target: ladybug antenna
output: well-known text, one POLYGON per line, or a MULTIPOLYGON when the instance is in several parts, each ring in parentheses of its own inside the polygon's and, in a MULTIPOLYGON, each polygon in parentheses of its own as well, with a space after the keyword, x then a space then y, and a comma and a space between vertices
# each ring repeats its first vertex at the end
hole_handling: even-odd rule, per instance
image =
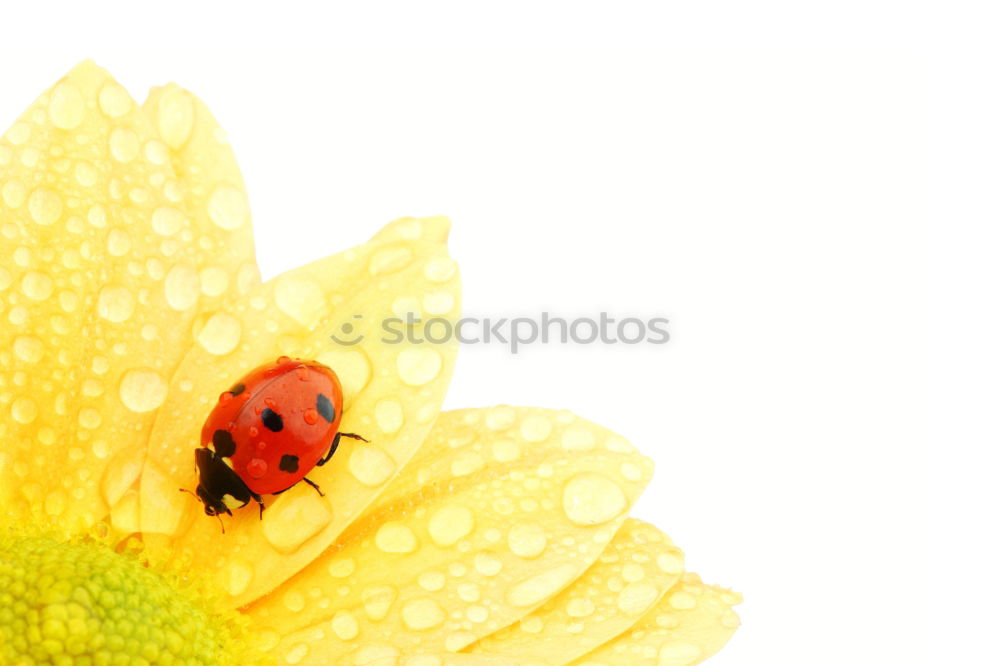
POLYGON ((222 534, 225 534, 225 530, 224 523, 222 519, 220 514, 216 514, 216 516, 219 520, 222 532, 222 534))

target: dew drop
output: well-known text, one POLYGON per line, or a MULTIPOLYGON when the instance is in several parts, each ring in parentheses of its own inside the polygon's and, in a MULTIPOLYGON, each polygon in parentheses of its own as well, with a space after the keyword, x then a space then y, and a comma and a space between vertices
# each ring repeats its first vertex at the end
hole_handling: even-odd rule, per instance
POLYGON ((223 184, 216 187, 208 203, 208 211, 210 219, 219 227, 226 230, 235 230, 246 224, 249 218, 249 210, 246 198, 242 191, 230 185, 223 184))
POLYGON ((44 353, 44 345, 41 340, 32 336, 19 336, 15 338, 13 346, 15 356, 22 361, 29 363, 37 363, 42 357, 44 353))
POLYGON ((503 561, 493 553, 485 552, 480 552, 474 558, 473 563, 476 570, 484 576, 491 577, 499 574, 503 567, 503 561))
POLYGON ((428 529, 432 539, 439 547, 450 547, 472 532, 474 525, 474 516, 469 508, 462 506, 452 505, 440 508, 434 513, 429 522, 428 529))
POLYGON ((424 269, 424 274, 427 279, 436 283, 442 283, 447 281, 453 277, 456 271, 455 261, 448 257, 436 257, 428 261, 424 269))
POLYGON ((701 660, 702 652, 701 648, 696 645, 689 643, 667 643, 661 647, 658 656, 658 662, 659 666, 690 666, 697 663, 701 660))
POLYGON ((420 574, 418 578, 418 583, 420 587, 429 592, 436 592, 441 590, 445 587, 446 581, 446 576, 441 572, 432 570, 428 570, 420 574))
POLYGON ((242 332, 242 325, 236 317, 223 312, 217 312, 211 316, 198 333, 197 340, 205 350, 214 355, 226 355, 235 349, 240 340, 242 332))
POLYGON ((193 102, 188 93, 176 87, 171 87, 164 91, 159 100, 158 107, 158 129, 166 144, 175 149, 183 145, 191 135, 194 121, 194 107, 193 102))
POLYGON ((669 604, 674 608, 680 610, 689 610, 695 608, 697 605, 697 599, 692 595, 683 591, 677 591, 672 594, 669 599, 669 604))
POLYGON ((563 434, 561 440, 562 447, 569 451, 589 451, 596 447, 596 439, 590 430, 580 427, 574 427, 566 430, 563 434))
POLYGON ((375 445, 354 446, 349 459, 349 469, 352 475, 362 484, 371 487, 376 487, 388 480, 395 470, 396 466, 392 459, 383 451, 375 445))
POLYGON ((168 236, 175 234, 184 226, 185 218, 184 213, 174 207, 163 206, 156 209, 153 213, 151 219, 151 224, 154 231, 159 235, 168 236))
POLYGON ((101 90, 98 98, 100 107, 103 113, 111 118, 118 118, 127 114, 132 108, 133 102, 130 96, 124 88, 115 82, 111 82, 104 86, 101 90))
POLYGON ((44 507, 47 514, 51 516, 59 516, 63 514, 66 508, 66 495, 60 491, 52 491, 46 497, 44 503, 44 507))
POLYGON ((575 476, 567 482, 563 490, 562 502, 564 511, 571 522, 581 526, 592 526, 607 522, 618 516, 625 508, 627 504, 626 497, 619 486, 603 475, 591 472, 583 472, 575 476))
POLYGON ((343 559, 335 560, 328 565, 328 572, 331 577, 338 578, 345 578, 353 574, 356 569, 356 561, 352 558, 348 557, 343 559))
POLYGON ((200 282, 198 274, 189 264, 177 264, 172 267, 166 276, 164 283, 164 295, 171 308, 178 311, 188 310, 195 305, 199 296, 200 288, 200 282))
POLYGON ((97 310, 99 316, 111 322, 116 323, 124 322, 132 316, 135 306, 135 299, 131 291, 120 285, 109 285, 104 287, 99 291, 97 310))
POLYGON ((401 613, 404 624, 410 629, 416 631, 423 631, 431 629, 443 623, 445 618, 444 612, 438 603, 432 599, 412 599, 403 605, 401 613))
POLYGON ((27 425, 31 423, 37 418, 38 412, 37 406, 31 398, 24 397, 14 400, 11 404, 11 414, 16 422, 27 425))
POLYGON ((154 410, 161 406, 166 398, 168 389, 167 384, 161 375, 152 369, 138 368, 128 370, 123 374, 119 386, 119 396, 125 407, 134 412, 143 413, 154 410))
POLYGON ((309 653, 309 646, 304 643, 298 643, 290 649, 288 653, 285 656, 285 661, 291 665, 299 664, 309 653))
POLYGON ((389 611, 397 595, 397 590, 393 587, 389 585, 367 587, 362 593, 362 602, 366 615, 371 619, 375 621, 379 621, 385 618, 389 611))
POLYGON ((373 276, 382 275, 398 271, 402 269, 412 261, 412 253, 409 248, 404 245, 391 245, 376 250, 372 255, 369 264, 369 271, 373 276))
POLYGON ((379 400, 375 405, 374 412, 375 420, 381 430, 386 434, 394 434, 401 428, 404 418, 404 414, 402 406, 398 399, 392 397, 379 400))
POLYGON ((53 125, 62 130, 73 130, 83 122, 85 115, 85 103, 83 95, 79 88, 70 82, 61 82, 52 91, 48 107, 48 112, 53 125))
POLYGON ((326 498, 319 496, 310 487, 306 493, 297 488, 282 495, 264 514, 262 524, 264 536, 273 547, 283 553, 292 552, 323 529, 333 517, 333 512, 326 498))
POLYGON ((548 419, 540 416, 529 416, 521 423, 520 430, 522 437, 529 442, 540 442, 547 439, 552 429, 552 424, 548 419))
POLYGON ((510 605, 521 608, 537 605, 552 596, 575 578, 578 571, 574 565, 566 563, 527 578, 512 586, 507 593, 507 600, 510 605))
POLYGON ((429 347, 417 347, 403 350, 397 355, 396 362, 398 374, 404 383, 411 386, 423 386, 435 379, 440 373, 442 366, 442 358, 437 350, 429 347))
POLYGON ((128 233, 123 229, 115 228, 110 230, 107 236, 107 252, 113 256, 118 257, 126 255, 131 249, 132 245, 131 238, 128 233))
POLYGON ((591 616, 596 608, 594 602, 588 598, 573 598, 567 605, 567 613, 570 617, 579 618, 591 616))
POLYGON ((112 157, 119 162, 123 163, 127 163, 132 161, 138 157, 140 152, 140 143, 137 134, 132 130, 125 128, 117 128, 111 132, 109 140, 109 146, 112 157))
POLYGON ((455 301, 454 297, 451 293, 443 291, 437 291, 426 295, 422 301, 424 310, 429 314, 434 315, 444 315, 449 313, 453 309, 455 301))
POLYGON ((360 393, 368 384, 371 374, 371 365, 367 356, 360 349, 344 350, 339 349, 323 353, 316 358, 317 361, 335 370, 340 381, 346 397, 352 398, 360 393))
POLYGON ((388 553, 413 553, 417 547, 417 538, 411 529, 398 521, 390 521, 385 523, 380 527, 375 536, 375 544, 382 551, 388 553))
POLYGON ((216 266, 210 266, 201 270, 200 277, 202 293, 210 297, 218 296, 224 293, 229 285, 229 276, 224 269, 216 266))
POLYGON ((22 292, 29 298, 33 300, 40 301, 47 299, 51 296, 54 288, 54 283, 51 277, 45 273, 35 272, 29 272, 22 278, 21 287, 22 292))
POLYGON ((29 197, 28 202, 28 211, 33 221, 42 226, 48 226, 53 224, 61 217, 63 209, 63 202, 60 196, 53 191, 43 188, 38 188, 33 191, 29 197))
POLYGON ((98 181, 99 173, 90 163, 81 161, 77 163, 74 169, 74 175, 78 183, 84 187, 93 187, 98 181))
POLYGON ((232 596, 238 596, 244 593, 249 587, 253 579, 255 573, 252 565, 244 560, 233 560, 224 570, 222 579, 224 589, 232 596))
POLYGON ((306 602, 305 597, 299 592, 293 589, 285 593, 283 597, 283 602, 286 609, 294 613, 300 612, 305 608, 306 602))
POLYGON ((25 187, 18 181, 12 180, 5 183, 0 193, 0 196, 8 207, 12 209, 18 208, 24 203, 26 196, 26 192, 25 187))
POLYGON ((547 536, 540 526, 530 523, 518 523, 512 527, 508 533, 507 543, 512 553, 520 557, 528 559, 539 556, 545 549, 547 545, 547 536))
POLYGON ((342 640, 349 641, 359 636, 360 628, 358 621, 353 614, 349 611, 342 609, 337 611, 331 621, 331 628, 336 636, 342 640))
POLYGON ((87 408, 80 409, 78 416, 78 421, 81 427, 88 429, 95 429, 101 425, 102 419, 100 412, 93 408, 87 408))
POLYGON ((326 303, 323 291, 317 283, 307 278, 291 275, 285 275, 277 279, 274 293, 275 303, 280 310, 304 327, 310 328, 316 324, 324 311, 326 303))
POLYGON ((617 606, 624 614, 631 616, 637 616, 643 613, 651 607, 656 601, 659 595, 657 588, 650 584, 646 583, 630 583, 624 587, 618 595, 617 606))
POLYGON ((683 557, 676 553, 671 552, 662 554, 657 557, 657 564, 662 571, 668 574, 675 575, 683 573, 684 569, 684 562, 683 557))

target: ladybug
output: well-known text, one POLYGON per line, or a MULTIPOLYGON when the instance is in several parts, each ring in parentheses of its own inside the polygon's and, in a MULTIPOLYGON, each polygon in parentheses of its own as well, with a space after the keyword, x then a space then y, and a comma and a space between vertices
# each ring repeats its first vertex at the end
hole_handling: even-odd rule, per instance
POLYGON ((243 507, 252 499, 258 504, 261 517, 264 510, 262 495, 282 493, 302 480, 324 495, 318 485, 305 476, 314 468, 326 464, 335 453, 342 436, 368 442, 359 434, 338 432, 342 414, 343 396, 339 379, 333 370, 318 362, 281 356, 274 362, 262 365, 251 371, 222 394, 203 426, 200 447, 195 450, 195 461, 200 481, 194 494, 203 504, 206 515, 232 514, 231 509, 243 507))

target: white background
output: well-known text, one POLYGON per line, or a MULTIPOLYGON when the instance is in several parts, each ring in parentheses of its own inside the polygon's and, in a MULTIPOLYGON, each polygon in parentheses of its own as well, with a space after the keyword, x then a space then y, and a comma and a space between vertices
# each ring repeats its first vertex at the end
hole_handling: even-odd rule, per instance
POLYGON ((0 124, 6 126, 37 94, 83 57, 95 57, 140 98, 150 86, 174 79, 203 97, 227 129, 244 170, 254 212, 259 262, 266 277, 361 241, 393 217, 444 213, 453 218, 452 248, 463 269, 467 314, 495 317, 539 314, 669 317, 672 341, 665 346, 532 346, 514 357, 501 346, 464 348, 447 403, 451 407, 508 403, 569 408, 626 435, 657 461, 658 474, 635 512, 669 531, 704 578, 744 591, 743 627, 713 665, 996 664, 988 638, 996 631, 996 426, 988 421, 997 405, 997 204, 998 106, 994 19, 973 3, 845 2, 692 3, 684 7, 628 2, 603 5, 433 3, 370 6, 366 13, 288 4, 276 14, 237 8, 99 6, 4 10, 0 124))

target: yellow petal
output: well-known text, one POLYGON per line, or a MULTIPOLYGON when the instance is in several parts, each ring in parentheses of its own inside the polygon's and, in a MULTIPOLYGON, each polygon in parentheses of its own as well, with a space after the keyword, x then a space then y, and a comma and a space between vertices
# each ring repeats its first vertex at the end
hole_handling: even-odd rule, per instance
POLYGON ((306 641, 315 653, 331 659, 350 656, 363 645, 387 644, 403 652, 455 652, 529 614, 578 578, 605 549, 625 519, 626 512, 651 476, 652 465, 622 438, 566 412, 504 406, 442 413, 424 446, 371 510, 346 532, 337 544, 275 593, 253 604, 248 610, 256 625, 281 637, 275 649, 280 659, 306 641))
MULTIPOLYGON (((191 326, 201 312, 232 296, 240 274, 249 282, 256 275, 249 220, 238 228, 214 223, 207 208, 210 190, 224 183, 242 193, 240 174, 212 116, 190 93, 172 89, 191 108, 191 132, 184 146, 168 147, 158 126, 104 70, 87 61, 42 95, 0 140, 0 378, 0 505, 25 518, 60 521, 66 527, 94 524, 126 496, 134 480, 153 419, 181 356, 192 341, 191 326), (206 291, 204 271, 211 271, 215 288, 206 291)), ((129 504, 117 510, 119 524, 128 524, 129 504)))
POLYGON ((731 637, 740 624, 739 618, 732 608, 743 600, 739 594, 725 589, 703 584, 697 574, 687 573, 680 584, 676 586, 626 634, 603 645, 574 663, 583 666, 641 666, 645 664, 660 666, 694 666, 718 652, 731 637))
POLYGON ((175 374, 167 400, 154 426, 141 486, 141 526, 149 545, 158 547, 154 532, 166 535, 158 544, 178 555, 188 554, 202 566, 217 569, 230 604, 239 607, 270 591, 325 550, 368 505, 415 452, 436 418, 450 377, 456 350, 456 340, 434 343, 422 323, 412 327, 416 342, 384 342, 383 321, 419 307, 431 296, 448 295, 450 309, 435 313, 439 323, 458 319, 459 277, 443 243, 449 223, 443 218, 398 220, 364 245, 282 275, 211 313, 196 336, 198 340, 175 374), (197 487, 193 453, 199 445, 202 423, 220 395, 249 370, 282 354, 318 360, 335 369, 346 394, 341 430, 366 436, 370 443, 345 440, 331 462, 308 473, 326 492, 324 498, 304 483, 278 496, 265 498, 268 505, 262 521, 254 507, 236 511, 222 535, 217 521, 202 514, 200 503, 177 489, 197 487))
MULTIPOLYGON (((671 588, 679 581, 683 571, 683 553, 654 526, 629 518, 595 564, 569 587, 519 622, 483 639, 470 647, 471 652, 510 655, 551 663, 565 663, 585 654, 629 629, 671 588)), ((520 535, 525 548, 532 543, 532 538, 525 532, 520 535)))

